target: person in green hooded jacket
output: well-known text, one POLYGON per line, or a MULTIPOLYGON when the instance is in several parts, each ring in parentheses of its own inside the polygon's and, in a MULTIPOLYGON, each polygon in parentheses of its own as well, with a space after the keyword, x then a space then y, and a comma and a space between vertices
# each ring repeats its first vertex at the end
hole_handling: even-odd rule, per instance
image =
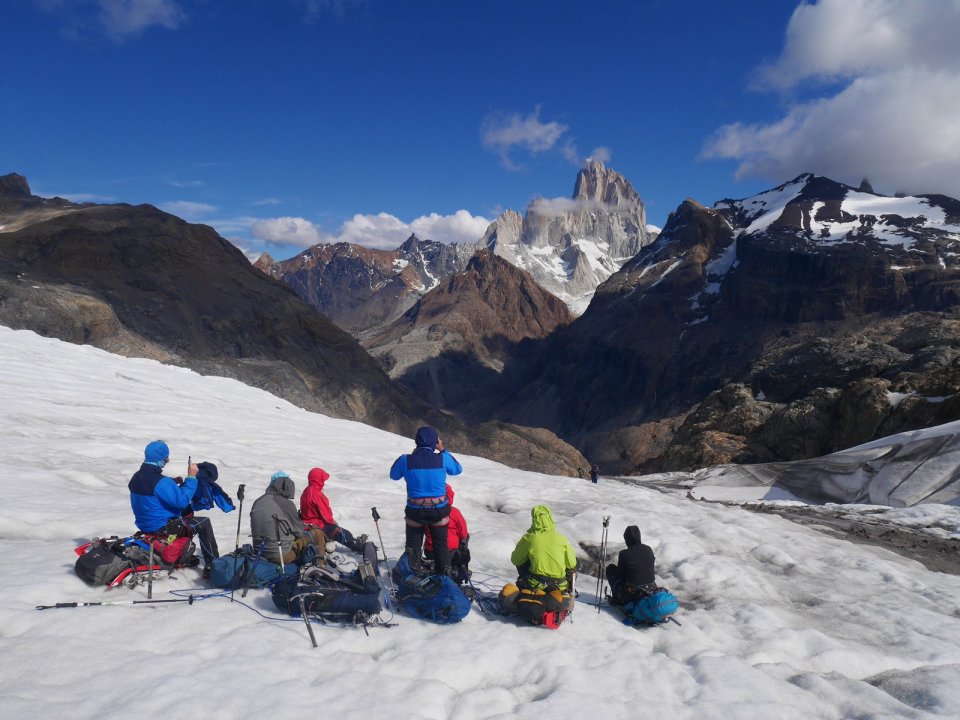
POLYGON ((564 592, 571 588, 577 563, 573 547, 567 538, 556 529, 556 524, 548 507, 538 504, 531 509, 532 524, 530 528, 520 539, 511 556, 511 561, 518 569, 519 576, 517 587, 548 591, 557 590, 564 592))

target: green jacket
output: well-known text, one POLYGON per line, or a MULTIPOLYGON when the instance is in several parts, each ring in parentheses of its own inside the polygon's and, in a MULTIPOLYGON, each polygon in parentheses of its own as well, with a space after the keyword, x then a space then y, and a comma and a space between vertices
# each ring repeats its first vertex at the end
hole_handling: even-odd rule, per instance
POLYGON ((538 504, 531 509, 532 524, 530 528, 521 538, 511 556, 511 562, 518 567, 528 564, 530 573, 541 576, 558 579, 566 577, 567 572, 576 569, 577 562, 573 547, 566 537, 557 531, 555 522, 548 507, 538 504))

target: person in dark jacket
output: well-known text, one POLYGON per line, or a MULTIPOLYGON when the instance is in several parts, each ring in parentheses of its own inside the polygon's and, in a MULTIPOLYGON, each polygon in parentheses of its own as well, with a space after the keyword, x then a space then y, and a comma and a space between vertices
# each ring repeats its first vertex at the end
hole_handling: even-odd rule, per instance
POLYGON ((306 530, 293 499, 295 495, 295 483, 284 471, 277 471, 271 476, 271 480, 264 494, 254 502, 250 512, 251 530, 254 545, 259 551, 262 546, 262 557, 272 562, 288 564, 294 562, 310 544, 313 544, 317 554, 323 556, 326 540, 320 529, 306 530))
POLYGON ((136 525, 143 532, 161 535, 197 535, 205 564, 203 575, 208 578, 215 558, 220 557, 211 522, 208 517, 181 517, 181 512, 188 511, 198 485, 198 466, 190 462, 186 479, 166 477, 162 471, 169 460, 169 449, 166 443, 158 440, 149 443, 144 450, 144 462, 128 483, 131 503, 136 525))
POLYGON ((612 591, 612 601, 614 605, 621 605, 654 592, 657 588, 655 578, 655 557, 652 549, 641 541, 641 534, 638 526, 630 525, 623 534, 627 547, 619 553, 617 563, 608 565, 606 572, 612 591))
POLYGON ((591 482, 597 485, 600 473, 599 467, 595 464, 591 466, 590 472, 591 482))
POLYGON ((326 471, 316 466, 308 472, 308 485, 300 496, 300 517, 308 528, 316 527, 323 531, 326 538, 338 542, 353 551, 362 554, 364 550, 364 545, 368 538, 365 534, 355 537, 351 532, 336 523, 329 500, 324 491, 325 482, 331 477, 326 471))
POLYGON ((462 465, 444 448, 437 429, 425 426, 418 429, 415 438, 416 447, 412 453, 399 456, 391 468, 389 475, 392 480, 405 479, 407 488, 407 501, 405 510, 406 528, 406 551, 412 567, 416 571, 420 569, 425 528, 429 527, 436 555, 435 567, 439 574, 450 574, 450 557, 447 541, 447 532, 451 506, 446 495, 446 477, 462 473, 462 465))

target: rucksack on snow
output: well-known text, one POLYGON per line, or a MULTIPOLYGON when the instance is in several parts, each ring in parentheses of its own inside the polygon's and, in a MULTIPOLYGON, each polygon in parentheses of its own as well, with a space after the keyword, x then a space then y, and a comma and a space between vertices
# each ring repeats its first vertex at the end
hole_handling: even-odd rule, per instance
POLYGON ((97 538, 74 549, 78 557, 75 563, 75 572, 85 583, 96 586, 116 587, 132 576, 150 571, 150 548, 153 544, 153 571, 172 570, 190 565, 193 561, 196 547, 189 537, 171 537, 147 535, 140 533, 127 537, 97 538))
POLYGON ((667 622, 670 618, 679 608, 679 602, 675 595, 665 589, 660 588, 656 592, 628 602, 621 607, 626 616, 623 622, 628 625, 654 625, 667 622))
POLYGON ((396 598, 400 610, 410 616, 442 624, 450 624, 458 622, 469 614, 471 607, 471 601, 451 578, 444 575, 430 575, 422 576, 415 574, 410 566, 408 556, 403 554, 393 570, 393 577, 397 583, 396 598))

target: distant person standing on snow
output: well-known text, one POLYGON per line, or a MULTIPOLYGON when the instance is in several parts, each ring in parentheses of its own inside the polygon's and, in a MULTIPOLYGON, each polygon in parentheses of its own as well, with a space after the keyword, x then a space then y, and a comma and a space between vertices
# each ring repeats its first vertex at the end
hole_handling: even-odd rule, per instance
POLYGON ((450 574, 450 555, 448 547, 448 526, 451 506, 446 494, 446 477, 461 474, 462 467, 452 454, 445 450, 437 429, 426 426, 418 429, 415 438, 415 448, 412 453, 399 456, 392 466, 389 475, 392 480, 405 479, 407 488, 407 501, 405 510, 406 528, 405 548, 413 570, 420 571, 425 528, 429 528, 436 556, 435 568, 438 574, 450 574))
POLYGON ((595 463, 591 468, 590 472, 591 482, 595 484, 598 483, 600 472, 598 467, 595 463))
POLYGON ((655 558, 652 548, 641 542, 641 534, 637 525, 630 525, 623 534, 627 547, 619 553, 617 563, 608 565, 606 571, 612 592, 612 601, 614 605, 622 605, 654 592, 658 589, 655 580, 655 558))
POLYGON ((367 539, 367 535, 361 535, 355 538, 350 532, 336 523, 329 500, 324 491, 324 486, 330 475, 320 467, 314 467, 308 474, 308 485, 300 496, 300 516, 306 526, 320 528, 328 540, 336 541, 354 551, 362 554, 364 545, 367 539))
POLYGON ((144 449, 144 462, 128 483, 132 510, 135 516, 135 523, 140 531, 153 534, 182 536, 197 534, 205 564, 203 576, 209 578, 213 561, 220 555, 209 517, 181 517, 181 513, 188 509, 198 486, 197 476, 199 469, 195 463, 189 463, 187 479, 173 478, 163 475, 162 470, 169 461, 169 449, 166 443, 158 440, 149 443, 144 449))

